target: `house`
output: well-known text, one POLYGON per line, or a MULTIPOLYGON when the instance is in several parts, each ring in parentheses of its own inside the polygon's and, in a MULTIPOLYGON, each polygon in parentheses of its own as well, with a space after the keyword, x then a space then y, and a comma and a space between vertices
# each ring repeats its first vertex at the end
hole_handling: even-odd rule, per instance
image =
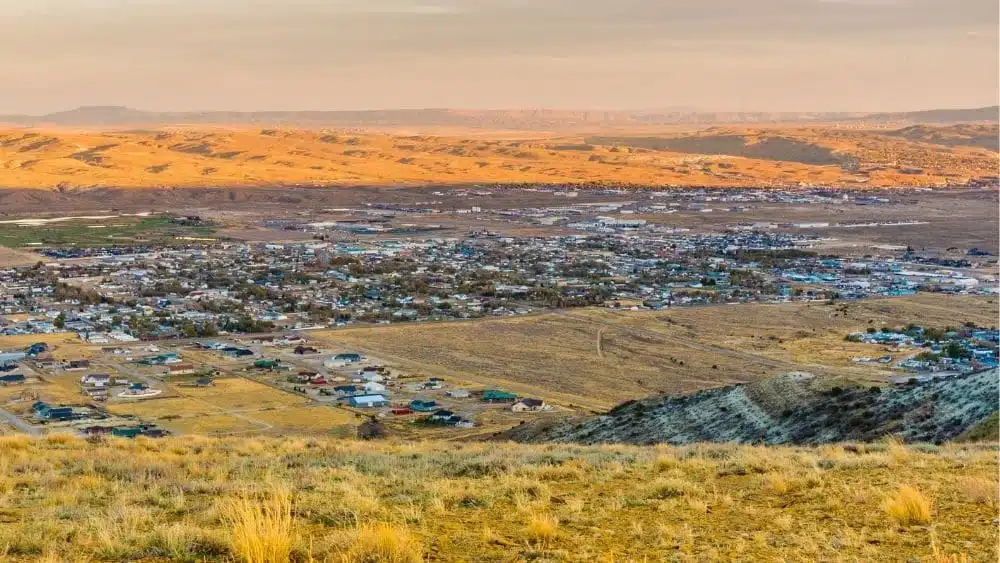
POLYGON ((319 352, 319 350, 313 347, 309 346, 305 346, 299 345, 294 349, 294 353, 300 355, 310 354, 314 354, 319 352))
POLYGON ((104 387, 97 387, 95 388, 85 389, 84 392, 87 395, 93 400, 98 401, 106 401, 109 396, 109 392, 108 388, 104 387))
POLYGON ((89 360, 83 359, 79 359, 77 360, 71 360, 67 363, 65 368, 67 371, 76 370, 81 370, 89 368, 90 364, 89 360))
POLYGON ((0 364, 4 364, 11 363, 18 361, 25 358, 26 354, 23 352, 8 352, 6 353, 0 353, 0 364))
POLYGON ((32 408, 35 415, 39 418, 50 421, 64 421, 71 420, 77 417, 72 407, 66 406, 53 406, 40 401, 35 403, 32 408))
POLYGON ((453 398, 466 398, 470 397, 470 391, 463 389, 455 389, 446 391, 446 396, 453 398))
POLYGON ((394 415, 404 415, 413 414, 413 410, 409 408, 395 408, 390 411, 394 415))
POLYGON ((431 414, 427 419, 434 421, 440 421, 445 422, 452 418, 456 414, 450 410, 442 409, 438 409, 431 414))
POLYGON ((222 349, 222 354, 228 357, 237 358, 248 356, 253 356, 254 352, 250 349, 231 346, 228 346, 222 349))
POLYGON ((187 363, 178 363, 176 364, 171 364, 167 365, 167 375, 190 375, 195 373, 195 368, 193 364, 187 363))
POLYGON ((507 402, 512 403, 517 400, 517 395, 500 390, 492 389, 483 390, 483 401, 491 403, 502 403, 507 402))
POLYGON ((378 394, 373 395, 364 395, 354 396, 350 398, 348 404, 352 407, 362 408, 381 407, 387 406, 390 403, 384 395, 378 394))
POLYGON ((359 371, 359 376, 362 380, 372 382, 381 382, 385 380, 379 369, 375 367, 369 366, 359 371))
POLYGON ((117 427, 112 429, 111 435, 116 437, 133 438, 143 433, 142 429, 138 427, 117 427))
POLYGON ((105 387, 111 385, 111 376, 107 374, 89 374, 81 377, 81 384, 86 386, 101 387, 105 387))
POLYGON ((137 360, 137 363, 145 365, 162 365, 181 362, 176 352, 166 352, 164 353, 137 360))
POLYGON ((551 407, 545 404, 543 400, 531 398, 521 398, 511 405, 511 411, 520 413, 521 412, 533 412, 547 410, 551 410, 551 407))
POLYGON ((421 400, 417 399, 410 402, 408 406, 414 411, 419 412, 429 412, 433 410, 437 405, 436 401, 430 400, 421 400))
POLYGON ((381 393, 386 391, 386 386, 380 383, 374 382, 367 382, 363 385, 365 393, 381 393))
POLYGON ((20 373, 14 374, 7 374, 0 376, 0 386, 5 386, 18 384, 22 384, 26 381, 24 375, 20 373))
POLYGON ((359 394, 359 390, 356 386, 352 385, 340 385, 334 387, 333 390, 334 394, 341 397, 351 397, 359 394))
POLYGON ((339 353, 323 362, 326 368, 342 366, 354 363, 358 363, 363 359, 360 353, 339 353))

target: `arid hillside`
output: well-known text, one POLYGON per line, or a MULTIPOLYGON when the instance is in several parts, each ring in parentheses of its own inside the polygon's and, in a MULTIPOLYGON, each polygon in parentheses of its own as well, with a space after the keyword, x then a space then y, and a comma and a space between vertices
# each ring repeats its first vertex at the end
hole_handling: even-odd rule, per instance
POLYGON ((869 384, 885 382, 891 371, 858 364, 851 357, 881 353, 878 347, 845 342, 846 334, 872 326, 904 326, 910 322, 939 327, 972 321, 981 325, 995 325, 996 299, 985 297, 955 297, 943 300, 929 294, 908 297, 829 304, 813 303, 742 305, 737 316, 732 306, 690 307, 654 312, 627 312, 596 308, 521 317, 465 322, 395 324, 311 332, 311 337, 332 347, 360 350, 397 363, 414 372, 512 390, 524 396, 541 396, 554 403, 604 411, 622 402, 656 394, 685 395, 703 389, 757 381, 785 373, 805 371, 820 376, 834 376, 869 384))
POLYGON ((441 137, 272 129, 206 129, 174 128, 105 132, 29 129, 0 130, 0 187, 13 188, 270 186, 281 185, 402 185, 512 182, 615 182, 658 186, 679 185, 745 186, 760 185, 937 186, 963 183, 972 178, 995 175, 997 156, 982 140, 997 133, 996 125, 958 126, 891 131, 806 127, 754 129, 715 127, 697 132, 607 136, 518 134, 441 137))
POLYGON ((454 561, 500 562, 517 561, 607 562, 642 561, 996 561, 997 444, 902 445, 897 442, 828 445, 820 448, 758 447, 712 444, 672 447, 367 442, 325 439, 176 438, 86 440, 65 434, 40 439, 0 436, 0 559, 13 562, 124 561, 216 561, 348 563, 454 561))
POLYGON ((806 374, 790 374, 748 384, 708 390, 681 397, 657 397, 624 403, 605 415, 572 421, 562 420, 517 427, 508 433, 507 438, 542 442, 561 441, 579 443, 619 442, 641 444, 667 443, 682 444, 700 441, 779 444, 816 444, 849 440, 872 441, 895 434, 909 441, 938 443, 955 438, 975 428, 997 413, 998 373, 996 369, 976 373, 885 387, 852 385, 843 387, 806 374))

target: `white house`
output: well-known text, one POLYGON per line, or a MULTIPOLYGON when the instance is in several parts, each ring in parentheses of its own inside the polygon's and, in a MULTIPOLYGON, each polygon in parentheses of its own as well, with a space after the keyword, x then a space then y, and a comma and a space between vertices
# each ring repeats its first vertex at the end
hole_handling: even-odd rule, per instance
POLYGON ((111 378, 110 375, 104 374, 89 374, 81 377, 81 384, 86 386, 103 387, 110 385, 111 378))
POLYGON ((365 392, 370 394, 377 393, 381 393, 386 391, 386 386, 380 383, 376 382, 366 382, 363 387, 365 392))
POLYGON ((545 404, 543 400, 530 398, 522 398, 511 405, 511 411, 520 413, 521 412, 530 412, 551 410, 550 406, 545 404))

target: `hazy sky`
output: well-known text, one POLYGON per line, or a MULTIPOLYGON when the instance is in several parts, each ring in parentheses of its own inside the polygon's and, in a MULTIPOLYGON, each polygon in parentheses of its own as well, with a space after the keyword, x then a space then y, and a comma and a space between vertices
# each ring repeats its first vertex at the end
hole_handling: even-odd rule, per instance
POLYGON ((897 110, 994 105, 998 97, 998 0, 41 0, 0 0, 0 113, 42 113, 86 105, 121 105, 156 110, 354 109, 416 107, 503 108, 660 108, 690 106, 708 110, 897 110))

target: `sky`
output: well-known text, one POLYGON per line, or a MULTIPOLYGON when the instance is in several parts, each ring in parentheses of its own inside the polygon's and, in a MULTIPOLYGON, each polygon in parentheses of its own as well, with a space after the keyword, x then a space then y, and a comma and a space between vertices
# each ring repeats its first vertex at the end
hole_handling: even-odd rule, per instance
POLYGON ((90 0, 0 0, 0 113, 40 114, 85 105, 120 105, 149 110, 322 110, 409 108, 698 109, 708 111, 895 111, 997 104, 999 88, 998 0, 90 0))

